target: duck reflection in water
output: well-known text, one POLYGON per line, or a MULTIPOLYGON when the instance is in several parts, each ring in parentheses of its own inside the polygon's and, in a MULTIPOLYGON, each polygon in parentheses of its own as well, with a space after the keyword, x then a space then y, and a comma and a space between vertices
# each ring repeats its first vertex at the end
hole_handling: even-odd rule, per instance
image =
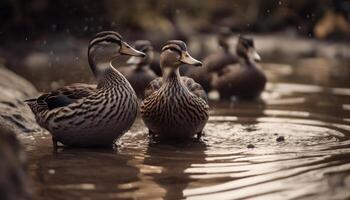
POLYGON ((66 147, 54 153, 50 153, 50 151, 40 151, 39 155, 34 156, 35 162, 31 162, 31 172, 36 180, 36 186, 41 199, 56 199, 58 196, 62 199, 84 199, 83 197, 90 199, 105 199, 114 198, 116 194, 121 193, 126 190, 131 190, 119 186, 127 183, 134 182, 138 180, 137 174, 140 173, 138 169, 127 164, 131 156, 120 154, 111 149, 86 149, 68 148, 66 147))
POLYGON ((139 176, 140 182, 145 183, 139 190, 144 191, 147 198, 177 199, 183 199, 184 195, 183 191, 192 185, 197 184, 195 180, 191 178, 191 174, 185 172, 187 169, 191 168, 192 164, 196 164, 205 163, 205 152, 207 148, 205 143, 201 141, 195 140, 184 143, 178 144, 162 141, 158 141, 153 138, 150 142, 144 157, 144 159, 138 166, 140 167, 139 171, 141 172, 139 176))
POLYGON ((212 103, 213 110, 211 114, 212 117, 210 121, 214 122, 218 120, 221 121, 233 121, 241 124, 246 127, 244 131, 250 132, 256 130, 256 124, 261 122, 259 119, 266 116, 265 111, 268 107, 264 101, 257 101, 223 101, 212 103))

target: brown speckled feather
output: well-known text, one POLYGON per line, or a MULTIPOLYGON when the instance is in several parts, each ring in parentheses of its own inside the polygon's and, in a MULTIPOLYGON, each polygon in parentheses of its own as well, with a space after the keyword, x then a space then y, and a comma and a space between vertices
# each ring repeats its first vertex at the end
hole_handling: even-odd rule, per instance
POLYGON ((79 83, 74 83, 76 84, 69 85, 50 92, 49 93, 45 93, 40 96, 36 99, 27 100, 27 102, 31 102, 32 104, 36 104, 36 109, 40 110, 43 109, 51 110, 55 108, 66 106, 77 101, 78 100, 82 98, 84 98, 94 93, 96 89, 96 85, 92 85, 79 83))
POLYGON ((60 93, 67 96, 72 99, 80 99, 86 97, 90 95, 96 91, 96 85, 79 83, 76 83, 71 85, 57 89, 56 92, 60 93))
POLYGON ((223 69, 228 65, 238 63, 238 59, 236 55, 234 55, 229 52, 221 51, 223 52, 221 52, 214 54, 211 55, 206 58, 205 59, 203 63, 205 69, 206 68, 208 72, 219 72, 223 69))
MULTIPOLYGON (((196 83, 193 79, 185 76, 181 76, 181 81, 189 90, 191 92, 197 96, 208 102, 208 98, 206 93, 205 91, 200 84, 196 83)), ((161 77, 159 77, 150 82, 145 91, 145 98, 146 98, 152 94, 160 89, 163 84, 163 78, 161 77)))

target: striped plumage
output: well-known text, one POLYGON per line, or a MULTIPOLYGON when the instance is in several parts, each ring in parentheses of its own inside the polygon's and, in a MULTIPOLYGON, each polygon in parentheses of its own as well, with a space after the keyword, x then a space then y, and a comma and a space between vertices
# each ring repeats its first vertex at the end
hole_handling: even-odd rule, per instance
POLYGON ((163 47, 160 59, 160 63, 163 73, 163 78, 158 78, 151 82, 145 92, 146 97, 142 102, 140 110, 142 117, 151 134, 155 134, 167 138, 190 138, 196 135, 200 136, 208 119, 209 111, 206 94, 202 87, 192 79, 187 77, 181 77, 179 73, 179 66, 184 63, 191 65, 201 65, 201 63, 193 58, 188 54, 186 45, 184 42, 175 40, 176 41, 170 41, 163 47))
POLYGON ((58 141, 66 145, 77 146, 95 146, 110 145, 131 127, 137 115, 138 105, 136 94, 129 83, 124 76, 115 69, 111 64, 112 60, 121 54, 140 56, 144 56, 144 54, 132 48, 124 42, 118 33, 110 31, 98 33, 91 41, 89 47, 88 54, 90 66, 97 80, 97 86, 84 84, 73 84, 40 96, 36 99, 32 99, 27 101, 35 116, 38 123, 52 134, 54 142, 58 141))

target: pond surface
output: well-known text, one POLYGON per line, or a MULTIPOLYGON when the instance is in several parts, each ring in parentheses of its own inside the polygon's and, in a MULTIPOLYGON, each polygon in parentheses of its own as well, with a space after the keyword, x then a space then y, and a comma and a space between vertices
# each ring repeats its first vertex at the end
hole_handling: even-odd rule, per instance
POLYGON ((40 134, 23 138, 29 158, 30 170, 38 198, 47 200, 54 199, 79 199, 83 200, 96 199, 221 199, 350 199, 350 99, 349 66, 339 65, 332 65, 325 61, 315 59, 289 65, 281 64, 263 64, 270 81, 260 102, 211 102, 211 118, 205 128, 205 135, 201 140, 178 144, 159 142, 147 136, 147 130, 139 118, 130 131, 118 141, 116 149, 78 149, 66 148, 53 152, 50 135, 40 134))

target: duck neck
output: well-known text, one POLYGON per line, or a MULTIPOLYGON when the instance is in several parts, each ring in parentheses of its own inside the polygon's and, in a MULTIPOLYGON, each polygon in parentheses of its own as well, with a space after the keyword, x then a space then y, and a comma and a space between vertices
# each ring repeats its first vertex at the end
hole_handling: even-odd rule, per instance
MULTIPOLYGON (((98 88, 119 88, 119 86, 127 85, 131 88, 130 84, 129 83, 123 75, 116 69, 112 66, 111 62, 106 65, 102 65, 102 67, 103 71, 100 71, 99 74, 96 79, 97 79, 97 82, 98 88)), ((100 67, 99 70, 101 69, 100 67)))
POLYGON ((230 51, 229 45, 226 43, 224 44, 222 44, 221 47, 222 48, 224 53, 229 53, 230 51))
POLYGON ((90 51, 88 51, 88 60, 90 67, 91 70, 95 77, 96 79, 99 75, 99 68, 96 61, 92 56, 90 53, 90 51))
POLYGON ((238 60, 239 58, 239 63, 244 66, 250 67, 254 67, 255 65, 255 61, 252 59, 248 57, 239 57, 238 60))
POLYGON ((180 82, 180 77, 179 68, 175 68, 175 69, 172 67, 164 67, 163 70, 163 77, 162 77, 164 82, 167 83, 176 82, 180 82))
POLYGON ((88 60, 91 70, 93 73, 96 79, 98 79, 104 75, 106 70, 110 69, 108 68, 113 68, 111 62, 112 59, 106 59, 105 57, 97 55, 95 55, 89 51, 88 52, 88 60))
POLYGON ((92 58, 94 57, 89 57, 89 61, 90 67, 97 81, 98 86, 99 88, 104 87, 114 87, 117 85, 124 84, 125 80, 124 76, 112 66, 112 62, 110 61, 100 60, 92 58))

